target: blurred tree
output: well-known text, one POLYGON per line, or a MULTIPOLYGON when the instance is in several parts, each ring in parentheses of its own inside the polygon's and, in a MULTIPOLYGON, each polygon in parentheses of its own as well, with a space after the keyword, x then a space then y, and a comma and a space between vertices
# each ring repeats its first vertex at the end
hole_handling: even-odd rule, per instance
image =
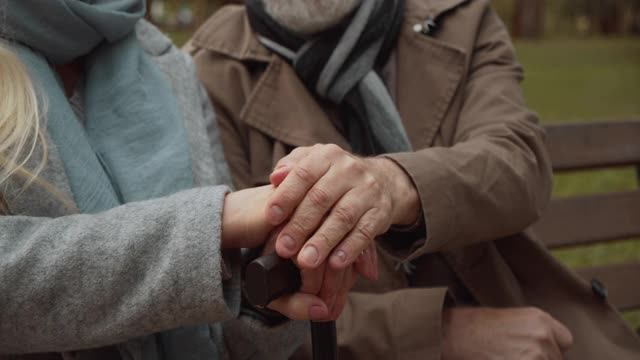
POLYGON ((591 34, 606 35, 616 35, 631 32, 633 23, 638 15, 636 10, 640 5, 640 0, 564 0, 564 16, 575 21, 582 18, 587 20, 591 34))
POLYGON ((594 23, 598 24, 599 31, 601 34, 608 35, 620 34, 622 31, 622 27, 623 23, 622 18, 623 14, 624 0, 597 0, 598 11, 593 11, 592 14, 596 15, 594 23))
POLYGON ((491 0, 492 6, 493 8, 509 29, 510 31, 513 23, 509 20, 513 18, 514 8, 514 0, 491 0))
POLYGON ((544 32, 545 4, 545 0, 515 0, 515 7, 513 17, 512 31, 514 37, 533 38, 538 38, 542 36, 544 32))

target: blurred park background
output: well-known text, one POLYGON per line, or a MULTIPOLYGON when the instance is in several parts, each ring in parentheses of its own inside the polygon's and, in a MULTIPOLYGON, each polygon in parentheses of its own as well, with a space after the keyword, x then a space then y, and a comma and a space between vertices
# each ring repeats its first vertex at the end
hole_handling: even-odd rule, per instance
MULTIPOLYGON (((523 84, 528 105, 540 114, 543 123, 573 122, 640 118, 640 0, 492 0, 494 6, 513 36, 519 60, 526 68, 526 78, 523 84)), ((151 0, 150 15, 178 44, 184 43, 198 26, 221 5, 240 1, 208 0, 151 0)), ((554 196, 558 197, 603 192, 633 190, 638 188, 639 175, 634 168, 620 168, 602 171, 557 175, 554 180, 554 196)), ((640 260, 640 239, 631 239, 612 244, 589 246, 556 251, 555 255, 571 267, 577 267, 640 260)), ((636 329, 640 325, 640 312, 624 314, 636 329)))

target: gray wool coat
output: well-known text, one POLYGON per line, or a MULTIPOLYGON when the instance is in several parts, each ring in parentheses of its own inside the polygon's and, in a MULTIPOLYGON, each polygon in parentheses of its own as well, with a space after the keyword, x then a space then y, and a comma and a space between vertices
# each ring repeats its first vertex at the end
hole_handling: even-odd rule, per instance
MULTIPOLYGON (((303 323, 289 322, 269 327, 258 314, 241 306, 239 252, 225 254, 226 266, 220 251, 221 213, 224 199, 230 179, 219 141, 214 115, 207 97, 199 83, 190 58, 178 49, 152 25, 141 20, 136 30, 143 47, 167 76, 172 85, 184 115, 196 188, 164 198, 127 204, 96 215, 78 214, 73 204, 66 205, 50 192, 38 186, 32 186, 18 196, 11 196, 16 184, 9 184, 5 198, 13 216, 0 216, 0 355, 68 351, 93 348, 115 344, 122 359, 140 359, 144 347, 148 345, 148 335, 195 324, 212 324, 200 338, 180 338, 180 329, 172 331, 171 341, 183 342, 176 347, 189 350, 176 354, 161 354, 166 358, 193 359, 211 358, 198 351, 199 342, 213 340, 220 353, 212 358, 250 359, 284 359, 302 342, 305 331, 303 323), (230 271, 232 276, 223 277, 223 267, 230 271)), ((49 153, 47 164, 40 177, 69 199, 73 199, 61 160, 48 138, 49 153)), ((81 351, 75 354, 87 359, 97 358, 91 351, 81 351)))

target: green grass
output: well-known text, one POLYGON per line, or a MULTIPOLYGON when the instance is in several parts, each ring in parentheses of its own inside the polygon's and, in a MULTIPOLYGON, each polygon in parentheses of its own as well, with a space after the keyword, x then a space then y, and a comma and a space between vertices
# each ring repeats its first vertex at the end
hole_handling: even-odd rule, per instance
MULTIPOLYGON (((544 123, 551 123, 631 118, 640 118, 640 40, 636 38, 621 39, 590 39, 582 40, 556 39, 537 42, 520 42, 516 44, 519 59, 526 69, 526 79, 523 84, 528 105, 539 113, 544 123)), ((634 168, 623 168, 565 174, 554 176, 554 197, 568 196, 606 192, 635 190, 639 187, 634 168)), ((640 238, 610 244, 581 247, 554 251, 554 255, 570 267, 576 268, 585 266, 640 261, 640 238)), ((640 311, 625 314, 626 320, 635 328, 640 327, 640 311)))
POLYGON ((546 40, 538 42, 518 42, 516 46, 519 59, 526 69, 525 92, 529 106, 538 111, 545 122, 580 121, 594 119, 613 119, 640 115, 640 38, 603 39, 582 40, 546 40))

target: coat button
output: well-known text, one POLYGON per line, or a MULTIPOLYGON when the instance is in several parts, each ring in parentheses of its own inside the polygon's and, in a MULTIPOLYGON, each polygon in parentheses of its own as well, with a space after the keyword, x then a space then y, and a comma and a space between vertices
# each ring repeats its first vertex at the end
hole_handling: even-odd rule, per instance
POLYGON ((608 296, 608 290, 604 284, 597 279, 592 279, 591 282, 592 292, 603 300, 606 300, 608 296))

